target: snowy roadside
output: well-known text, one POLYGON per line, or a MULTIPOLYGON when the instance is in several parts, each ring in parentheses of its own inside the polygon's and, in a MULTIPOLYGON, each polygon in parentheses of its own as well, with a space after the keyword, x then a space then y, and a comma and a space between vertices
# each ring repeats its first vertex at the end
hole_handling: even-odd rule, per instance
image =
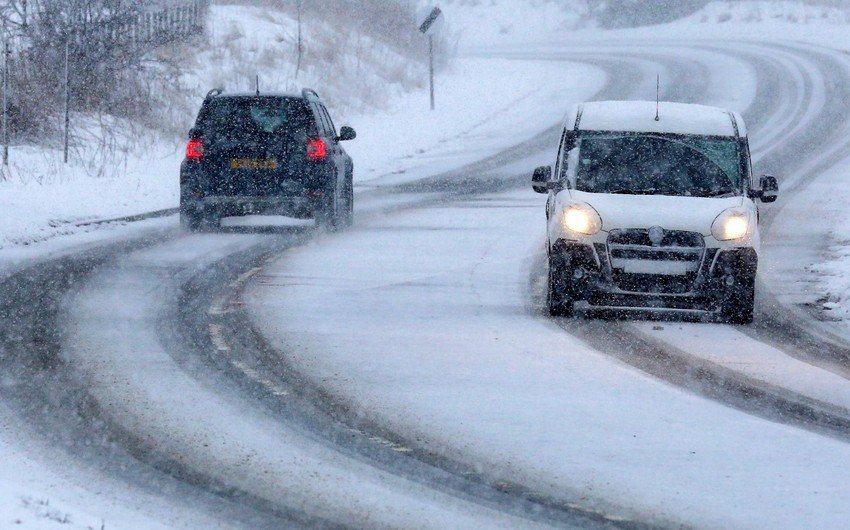
POLYGON ((605 80, 604 72, 586 64, 522 59, 505 59, 497 57, 460 57, 449 71, 436 79, 436 111, 430 111, 427 91, 417 91, 398 98, 384 112, 352 118, 351 122, 358 131, 358 139, 345 146, 355 161, 355 178, 360 188, 390 185, 435 175, 485 158, 533 137, 547 128, 557 124, 566 108, 573 102, 577 91, 589 95, 600 89, 605 80))
MULTIPOLYGON (((427 90, 418 90, 396 97, 384 112, 353 117, 348 121, 357 128, 360 137, 346 146, 354 159, 356 180, 371 186, 409 181, 433 175, 486 157, 530 138, 557 121, 548 109, 564 107, 570 93, 581 87, 591 93, 605 81, 599 70, 584 65, 497 59, 470 58, 459 60, 453 72, 439 78, 438 111, 429 111, 427 90), (502 82, 509 71, 509 82, 502 82)), ((30 245, 56 237, 93 230, 92 221, 177 207, 179 195, 178 177, 184 141, 147 138, 149 143, 137 142, 124 153, 108 159, 104 168, 90 168, 80 163, 62 164, 60 151, 28 147, 12 148, 7 179, 0 183, 0 251, 30 245)))
POLYGON ((5 172, 6 178, 0 182, 0 251, 29 246, 61 236, 93 231, 101 227, 91 223, 100 220, 133 215, 176 207, 178 199, 178 185, 177 170, 182 152, 177 146, 149 136, 144 143, 129 142, 126 153, 107 154, 103 157, 90 153, 96 160, 91 165, 73 160, 67 165, 63 163, 61 150, 32 147, 11 147, 10 152, 10 164, 5 172))
POLYGON ((3 457, 3 470, 0 482, 0 528, 44 530, 58 529, 73 530, 149 529, 186 528, 226 528, 221 522, 207 517, 202 512, 172 505, 163 496, 132 488, 93 469, 82 466, 70 458, 57 458, 57 449, 47 447, 35 437, 24 446, 11 440, 18 440, 25 429, 5 406, 0 405, 0 453, 3 457), (32 456, 40 453, 53 453, 46 459, 54 463, 48 465, 44 464, 45 458, 32 456))

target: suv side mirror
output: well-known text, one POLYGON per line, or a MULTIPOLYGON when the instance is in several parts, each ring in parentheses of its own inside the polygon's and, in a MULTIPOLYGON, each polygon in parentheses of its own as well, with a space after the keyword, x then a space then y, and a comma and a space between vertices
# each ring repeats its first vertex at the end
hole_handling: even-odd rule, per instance
POLYGON ((343 141, 352 140, 356 138, 356 132, 352 127, 348 126, 342 126, 340 129, 339 135, 336 139, 336 141, 343 141))
POLYGON ((551 182, 550 182, 552 171, 551 166, 540 166, 534 170, 532 178, 532 187, 535 192, 540 193, 547 193, 551 188, 551 182))
POLYGON ((778 197, 779 188, 777 179, 773 176, 769 175, 763 175, 760 180, 760 186, 759 199, 764 203, 771 203, 776 201, 778 197))

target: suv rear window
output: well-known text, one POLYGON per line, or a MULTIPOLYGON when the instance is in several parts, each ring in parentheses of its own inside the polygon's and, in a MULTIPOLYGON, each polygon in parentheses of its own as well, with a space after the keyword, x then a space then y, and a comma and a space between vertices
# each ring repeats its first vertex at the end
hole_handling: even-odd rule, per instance
POLYGON ((213 133, 218 136, 230 137, 247 135, 278 134, 316 134, 315 125, 308 105, 303 99, 272 96, 259 96, 257 97, 220 97, 212 99, 205 104, 199 116, 197 126, 206 133, 213 133))

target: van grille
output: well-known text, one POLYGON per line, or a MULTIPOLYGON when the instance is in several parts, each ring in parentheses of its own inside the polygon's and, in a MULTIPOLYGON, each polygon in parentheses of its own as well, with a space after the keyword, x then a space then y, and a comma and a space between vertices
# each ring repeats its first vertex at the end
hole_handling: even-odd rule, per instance
POLYGON ((611 230, 607 242, 607 249, 612 271, 612 279, 621 290, 629 292, 673 294, 680 294, 690 292, 705 255, 705 242, 701 233, 685 231, 664 231, 653 229, 656 233, 652 234, 646 229, 611 230))

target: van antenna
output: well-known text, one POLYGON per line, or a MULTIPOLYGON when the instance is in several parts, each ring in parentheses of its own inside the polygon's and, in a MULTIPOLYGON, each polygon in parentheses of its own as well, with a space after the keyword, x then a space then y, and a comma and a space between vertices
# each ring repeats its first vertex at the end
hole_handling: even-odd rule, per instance
POLYGON ((260 95, 259 80, 259 76, 257 73, 256 78, 256 95, 258 96, 260 95))
POLYGON ((660 108, 659 110, 660 104, 660 74, 657 74, 656 100, 656 112, 655 121, 660 121, 660 108))

